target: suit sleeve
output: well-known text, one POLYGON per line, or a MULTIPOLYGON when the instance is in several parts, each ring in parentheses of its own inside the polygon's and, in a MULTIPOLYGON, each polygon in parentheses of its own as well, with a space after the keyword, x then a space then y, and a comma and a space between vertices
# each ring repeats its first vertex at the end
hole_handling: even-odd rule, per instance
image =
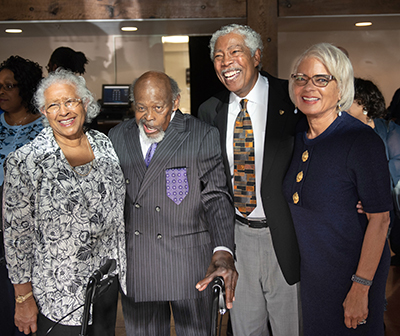
POLYGON ((215 101, 214 103, 215 98, 214 97, 201 104, 198 110, 198 118, 203 121, 211 125, 214 125, 214 120, 217 114, 213 105, 217 102, 215 101))
POLYGON ((224 246, 234 250, 234 230, 235 214, 232 200, 226 185, 226 178, 222 161, 218 130, 213 127, 205 134, 199 150, 197 162, 198 162, 199 179, 201 184, 201 200, 206 218, 209 226, 209 230, 214 246, 224 246))

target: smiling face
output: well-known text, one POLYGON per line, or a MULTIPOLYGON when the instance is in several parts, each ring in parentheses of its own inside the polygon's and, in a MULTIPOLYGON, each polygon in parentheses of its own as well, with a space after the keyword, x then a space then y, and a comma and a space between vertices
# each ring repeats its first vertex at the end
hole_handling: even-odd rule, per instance
POLYGON ((22 109, 26 109, 23 105, 21 96, 19 94, 19 90, 18 86, 13 87, 11 90, 7 91, 4 88, 5 86, 10 85, 14 85, 18 84, 14 77, 14 73, 10 70, 6 68, 0 71, 0 86, 3 86, 0 90, 0 108, 4 111, 11 113, 13 112, 17 112, 22 109))
POLYGON ((137 123, 146 137, 152 142, 158 142, 162 140, 163 134, 166 130, 171 119, 172 111, 178 109, 179 105, 180 97, 179 95, 173 104, 172 100, 172 92, 168 77, 164 74, 155 72, 150 72, 143 75, 135 84, 134 91, 135 103, 133 107, 135 114, 136 123, 137 123))
POLYGON ((54 135, 56 138, 60 137, 71 140, 80 138, 83 133, 83 125, 85 121, 86 114, 86 110, 82 102, 74 108, 67 108, 63 103, 69 98, 79 98, 74 85, 57 83, 50 86, 44 93, 45 101, 45 105, 43 113, 46 117, 53 130, 54 135), (60 104, 60 110, 55 113, 50 113, 45 111, 50 104, 60 104))
POLYGON ((232 32, 218 38, 215 45, 214 58, 214 68, 219 79, 229 91, 233 92, 240 97, 244 97, 249 93, 256 83, 258 76, 258 71, 257 67, 260 62, 261 57, 261 53, 258 48, 253 57, 251 55, 251 51, 246 45, 243 37, 239 34, 232 32))
MULTIPOLYGON (((302 112, 309 118, 327 117, 331 118, 331 117, 335 118, 337 113, 337 104, 340 99, 340 94, 336 80, 331 80, 326 87, 318 87, 313 84, 312 80, 309 80, 305 86, 298 86, 293 82, 293 90, 295 103, 302 112)), ((327 75, 331 75, 323 64, 315 58, 305 58, 300 64, 297 69, 297 73, 301 73, 311 77, 322 74, 327 75)))

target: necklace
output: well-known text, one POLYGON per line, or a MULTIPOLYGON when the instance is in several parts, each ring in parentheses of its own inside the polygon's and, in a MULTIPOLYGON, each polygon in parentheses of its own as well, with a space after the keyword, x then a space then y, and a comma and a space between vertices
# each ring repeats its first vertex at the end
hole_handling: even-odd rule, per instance
POLYGON ((92 154, 93 159, 91 160, 90 165, 89 171, 85 174, 83 174, 74 169, 74 168, 71 164, 70 166, 73 171, 77 174, 82 177, 85 177, 89 175, 93 168, 93 164, 94 158, 95 160, 94 154, 91 149, 90 144, 87 137, 86 138, 86 142, 89 150, 92 154))
POLYGON ((91 162, 90 168, 88 172, 85 174, 79 173, 79 172, 75 170, 73 166, 71 166, 71 168, 74 172, 80 176, 85 177, 89 175, 93 167, 93 164, 94 158, 91 162))
MULTIPOLYGON (((29 117, 31 116, 28 113, 25 117, 18 121, 13 123, 13 124, 7 122, 7 119, 6 122, 11 126, 22 126, 25 120, 29 117)), ((7 115, 8 119, 9 117, 9 115, 7 115)), ((6 116, 6 114, 4 115, 6 116)))
POLYGON ((19 121, 15 123, 14 122, 14 126, 21 126, 25 120, 30 116, 28 115, 26 116, 22 119, 19 121))

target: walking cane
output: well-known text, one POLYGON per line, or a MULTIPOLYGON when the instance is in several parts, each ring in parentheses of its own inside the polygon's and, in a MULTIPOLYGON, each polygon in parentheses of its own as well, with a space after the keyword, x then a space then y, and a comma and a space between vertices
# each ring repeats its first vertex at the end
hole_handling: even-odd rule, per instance
MULTIPOLYGON (((226 312, 225 296, 225 292, 224 281, 222 277, 219 276, 213 279, 212 286, 213 297, 212 302, 211 317, 211 321, 210 336, 217 336, 218 324, 218 312, 221 316, 221 320, 222 322, 222 317, 226 312)), ((220 336, 221 334, 221 324, 220 326, 220 336)))

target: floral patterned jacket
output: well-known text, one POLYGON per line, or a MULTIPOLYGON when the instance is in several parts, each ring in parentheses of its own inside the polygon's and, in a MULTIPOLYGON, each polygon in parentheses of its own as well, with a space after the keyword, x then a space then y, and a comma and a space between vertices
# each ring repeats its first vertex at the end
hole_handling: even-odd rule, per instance
MULTIPOLYGON (((7 264, 11 281, 15 284, 31 282, 35 299, 42 314, 53 321, 57 321, 84 303, 86 285, 90 276, 110 258, 116 259, 120 283, 125 292, 126 257, 125 250, 125 233, 123 215, 123 210, 125 195, 125 182, 118 158, 108 137, 98 131, 90 130, 86 134, 95 156, 94 162, 72 169, 54 138, 52 128, 46 127, 34 140, 9 155, 5 163, 5 176, 3 206, 4 239, 7 264), (90 174, 78 174, 79 170, 85 170, 90 174)), ((67 325, 80 325, 83 312, 82 308, 65 318, 61 323, 67 325)))

